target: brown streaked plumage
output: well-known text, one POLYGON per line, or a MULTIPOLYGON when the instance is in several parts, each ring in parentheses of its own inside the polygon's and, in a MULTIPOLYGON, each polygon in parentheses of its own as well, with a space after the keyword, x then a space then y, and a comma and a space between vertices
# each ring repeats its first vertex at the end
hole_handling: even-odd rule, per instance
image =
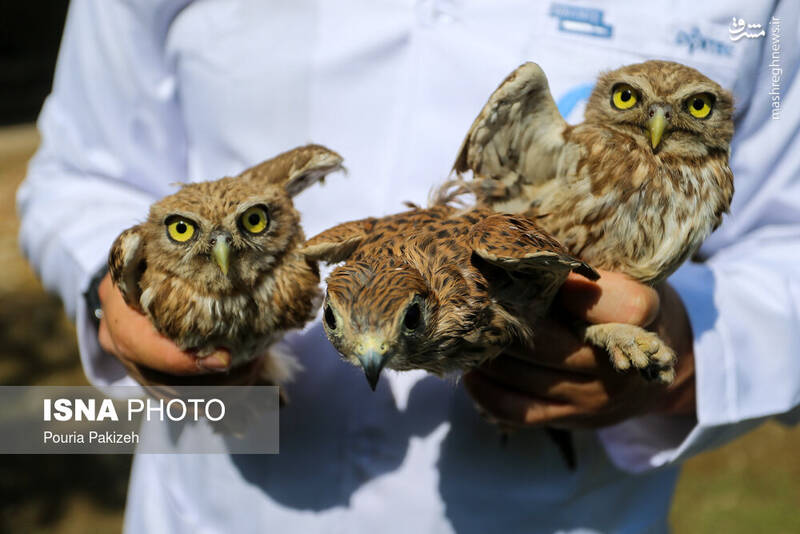
MULTIPOLYGON (((317 265, 296 250, 304 240, 299 215, 293 206, 292 196, 341 167, 342 158, 332 150, 316 145, 309 145, 289 151, 244 171, 240 176, 184 185, 177 192, 153 204, 147 220, 123 232, 113 244, 109 257, 109 270, 127 303, 148 316, 158 332, 174 341, 182 349, 195 351, 200 358, 221 347, 231 350, 232 366, 236 367, 264 354, 285 330, 302 327, 313 316, 321 298, 317 265)), ((263 363, 264 378, 274 383, 287 382, 297 365, 287 356, 263 363)), ((154 376, 145 370, 138 377, 154 376)))
POLYGON ((522 65, 495 91, 467 134, 454 167, 457 172, 472 170, 479 183, 480 198, 499 211, 526 211, 532 208, 542 217, 540 223, 570 250, 600 268, 625 272, 638 280, 653 284, 669 276, 700 244, 721 221, 722 214, 728 210, 733 192, 733 177, 727 163, 733 131, 731 94, 692 68, 665 61, 647 61, 601 75, 587 105, 584 123, 569 127, 557 111, 542 70, 532 62, 522 65), (638 93, 636 103, 628 110, 615 109, 612 99, 613 88, 626 83, 638 93), (697 94, 710 94, 714 98, 711 113, 703 119, 694 118, 686 108, 697 94), (660 108, 669 114, 660 142, 655 148, 648 127, 651 112, 660 108))
POLYGON ((532 221, 520 216, 497 214, 488 209, 461 210, 445 205, 424 209, 417 209, 379 219, 367 219, 341 224, 310 239, 301 250, 308 257, 329 262, 347 262, 334 270, 328 278, 323 321, 327 336, 344 358, 363 369, 373 389, 384 366, 395 370, 424 369, 439 375, 472 367, 496 355, 513 342, 530 343, 532 338, 531 320, 543 314, 571 269, 593 278, 597 275, 588 265, 571 257, 561 245, 547 235, 532 221))
MULTIPOLYGON (((650 285, 663 281, 697 250, 702 242, 720 223, 723 213, 728 211, 733 192, 733 176, 728 164, 733 127, 733 103, 731 94, 694 69, 671 61, 649 61, 620 68, 600 76, 587 104, 584 123, 568 126, 557 110, 541 68, 530 62, 519 67, 499 86, 475 120, 462 145, 453 169, 460 174, 472 170, 473 180, 465 184, 477 195, 479 203, 502 212, 527 212, 578 257, 601 269, 619 271, 650 285)), ((641 329, 625 325, 594 325, 584 331, 587 339, 609 350, 616 368, 647 367, 653 359, 664 360, 673 352, 641 329)), ((664 370, 656 377, 664 382, 672 381, 673 373, 664 370)))

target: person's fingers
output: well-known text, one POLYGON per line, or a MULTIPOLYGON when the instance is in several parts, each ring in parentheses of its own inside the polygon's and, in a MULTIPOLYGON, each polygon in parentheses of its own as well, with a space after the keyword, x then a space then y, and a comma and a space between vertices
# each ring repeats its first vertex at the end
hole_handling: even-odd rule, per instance
POLYGON ((117 349, 114 345, 112 340, 107 326, 107 322, 102 318, 98 327, 98 341, 102 349, 106 352, 113 354, 117 353, 117 349))
POLYGON ((110 274, 106 272, 106 274, 101 281, 98 287, 98 295, 100 299, 102 305, 108 297, 110 291, 114 288, 113 285, 110 274))
POLYGON ((595 324, 602 323, 625 323, 646 327, 658 316, 660 302, 658 292, 653 288, 633 280, 625 275, 613 272, 602 271, 600 279, 594 282, 571 273, 559 292, 558 301, 566 310, 579 319, 595 324))
POLYGON ((519 426, 528 426, 546 424, 578 415, 578 409, 574 405, 558 403, 536 398, 532 396, 509 390, 494 382, 488 377, 478 372, 465 373, 463 380, 464 384, 474 401, 492 416, 502 422, 519 426))
POLYGON ((225 350, 219 350, 205 357, 200 358, 193 354, 182 351, 171 341, 154 331, 151 326, 150 332, 146 335, 137 337, 137 345, 131 349, 130 359, 141 365, 166 373, 177 375, 193 375, 226 370, 230 367, 231 359, 230 353, 225 350))
POLYGON ((593 348, 577 338, 571 330, 559 322, 545 317, 534 324, 534 346, 511 345, 505 352, 513 357, 556 369, 561 369, 579 373, 593 374, 597 372, 598 358, 593 348))
POLYGON ((170 340, 157 332, 147 317, 127 305, 119 290, 108 280, 107 286, 105 278, 100 285, 102 291, 100 294, 103 307, 103 319, 97 337, 104 349, 120 358, 125 358, 134 363, 165 373, 176 375, 194 375, 228 370, 231 363, 231 356, 228 350, 219 350, 203 358, 199 358, 194 354, 182 350, 170 340))
POLYGON ((597 378, 590 375, 583 375, 546 368, 528 363, 514 358, 501 356, 480 367, 478 372, 490 378, 497 384, 545 400, 582 405, 595 402, 604 392, 597 378))

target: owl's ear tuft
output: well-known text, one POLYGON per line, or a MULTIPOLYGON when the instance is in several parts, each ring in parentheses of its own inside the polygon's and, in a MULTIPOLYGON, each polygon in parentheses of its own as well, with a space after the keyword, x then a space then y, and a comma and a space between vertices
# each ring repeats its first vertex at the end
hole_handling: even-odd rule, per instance
POLYGON ((137 225, 122 232, 113 243, 109 254, 108 265, 110 274, 113 282, 120 290, 127 304, 140 311, 140 301, 141 291, 139 282, 144 270, 144 248, 141 233, 141 227, 137 225))
POLYGON ((337 153, 320 145, 306 145, 283 153, 269 160, 263 162, 243 172, 240 177, 244 179, 260 181, 271 184, 283 186, 290 196, 295 196, 308 187, 321 180, 330 173, 341 170, 345 170, 342 164, 343 158, 337 153))
POLYGON ((345 223, 335 226, 311 238, 299 248, 299 252, 303 254, 309 259, 315 261, 323 261, 329 263, 334 263, 348 260, 370 233, 376 219, 369 218, 345 223))

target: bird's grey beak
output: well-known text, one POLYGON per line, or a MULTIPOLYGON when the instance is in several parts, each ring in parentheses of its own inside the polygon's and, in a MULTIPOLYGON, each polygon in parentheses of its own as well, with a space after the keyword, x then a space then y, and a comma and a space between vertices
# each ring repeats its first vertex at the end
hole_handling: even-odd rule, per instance
POLYGON ((368 382, 373 392, 376 388, 380 377, 380 374, 388 358, 386 354, 382 355, 373 350, 365 354, 357 356, 361 364, 368 382))
POLYGON ((655 149, 659 144, 667 124, 666 110, 661 106, 655 106, 650 110, 651 116, 646 123, 650 135, 652 148, 655 149))
POLYGON ((226 234, 222 234, 212 238, 213 246, 211 254, 215 262, 221 270, 223 274, 227 276, 229 269, 229 264, 230 246, 229 244, 230 236, 226 234))
POLYGON ((382 370, 392 355, 386 349, 386 343, 372 338, 368 338, 360 343, 356 355, 361 365, 369 384, 373 391, 375 390, 382 370))

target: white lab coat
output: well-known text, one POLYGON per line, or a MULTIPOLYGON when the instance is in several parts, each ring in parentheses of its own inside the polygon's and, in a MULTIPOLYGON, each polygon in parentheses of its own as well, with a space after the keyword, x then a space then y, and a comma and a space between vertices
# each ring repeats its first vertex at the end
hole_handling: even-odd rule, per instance
POLYGON ((796 422, 800 397, 800 82, 799 3, 781 1, 775 8, 750 2, 551 2, 444 0, 232 1, 72 0, 53 91, 39 120, 43 143, 18 194, 22 246, 47 287, 58 292, 76 322, 85 372, 96 385, 130 383, 118 361, 100 350, 81 294, 119 231, 143 219, 152 201, 175 190, 174 182, 213 179, 239 171, 278 152, 313 140, 343 153, 350 175, 334 176, 297 198, 307 236, 345 220, 400 211, 404 199, 423 204, 431 186, 445 179, 464 134, 498 81, 525 59, 539 62, 549 77, 554 96, 571 123, 580 121, 586 96, 598 71, 651 58, 673 59, 695 67, 735 92, 737 110, 732 160, 736 189, 731 215, 702 248, 706 263, 686 265, 671 280, 685 301, 696 337, 697 419, 654 416, 636 419, 599 432, 575 432, 579 469, 568 472, 553 445, 539 429, 519 432, 503 447, 494 429, 478 417, 462 387, 418 372, 389 374, 373 395, 358 370, 340 361, 317 323, 287 338, 307 369, 290 388, 291 404, 281 412, 281 452, 278 456, 139 455, 134 462, 126 519, 128 532, 663 532, 679 462, 699 451, 724 443, 771 417, 796 422), (781 17, 782 116, 770 120, 770 16, 781 17), (729 40, 732 16, 764 25, 766 37, 729 40))

